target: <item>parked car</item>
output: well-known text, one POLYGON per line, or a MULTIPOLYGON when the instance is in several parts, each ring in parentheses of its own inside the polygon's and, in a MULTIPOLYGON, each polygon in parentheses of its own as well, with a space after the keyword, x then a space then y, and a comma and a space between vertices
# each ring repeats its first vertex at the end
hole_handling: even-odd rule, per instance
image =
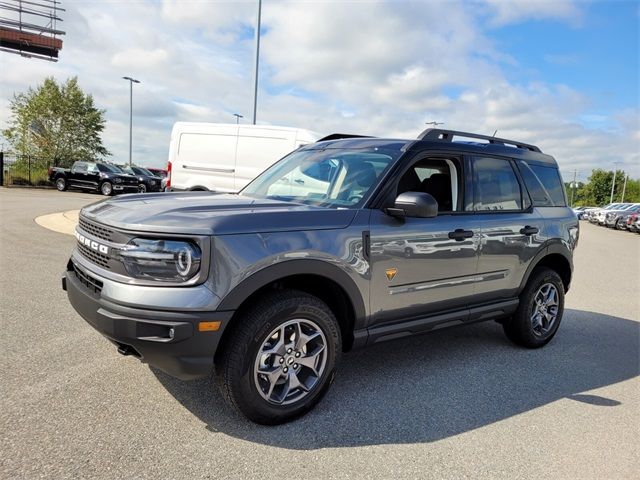
POLYGON ((580 207, 576 207, 572 209, 576 215, 579 220, 581 220, 586 219, 590 211, 597 209, 597 207, 594 207, 582 206, 580 207))
POLYGON ((167 178, 167 170, 165 169, 156 168, 150 167, 144 167, 149 171, 154 175, 163 178, 167 178))
POLYGON ((130 193, 138 191, 138 181, 136 177, 122 172, 116 166, 105 163, 97 162, 77 161, 73 164, 71 169, 66 169, 58 167, 53 167, 49 168, 49 180, 54 183, 58 191, 64 191, 68 189, 79 189, 87 191, 97 191, 107 196, 117 193, 130 193))
POLYGON ((189 190, 196 191, 237 192, 265 169, 290 152, 301 146, 314 142, 319 135, 304 129, 271 126, 176 122, 173 127, 169 149, 168 172, 166 186, 170 191, 180 191, 189 190))
POLYGON ((637 213, 640 209, 640 205, 636 204, 630 204, 627 206, 622 207, 619 209, 609 211, 605 214, 604 225, 609 228, 615 228, 619 229, 624 228, 621 224, 623 223, 622 220, 625 215, 632 213, 637 213))
POLYGON ((608 211, 617 209, 621 208, 626 204, 620 203, 613 203, 609 204, 590 213, 589 221, 600 225, 604 225, 605 216, 608 211))
MULTIPOLYGON (((565 294, 571 285, 574 251, 579 239, 579 222, 568 206, 556 160, 532 144, 463 132, 428 129, 416 140, 364 138, 336 134, 296 150, 260 175, 238 194, 188 195, 177 193, 131 195, 86 206, 80 211, 77 239, 62 284, 74 309, 125 355, 132 355, 178 378, 193 379, 215 373, 216 381, 227 403, 255 422, 275 425, 295 418, 310 410, 330 387, 343 352, 387 340, 490 319, 498 320, 511 342, 529 348, 543 347, 554 337, 562 320, 565 294), (403 245, 429 243, 414 255, 404 255, 403 245), (329 179, 299 188, 310 172, 329 179)), ((380 377, 377 382, 394 381, 380 377)))
POLYGON ((622 224, 622 228, 623 228, 631 232, 636 232, 636 223, 640 214, 638 213, 631 213, 624 216, 620 223, 622 224))
POLYGON ((138 181, 138 192, 141 193, 162 191, 162 178, 155 175, 148 170, 141 167, 123 165, 119 165, 118 168, 128 174, 137 177, 138 181))

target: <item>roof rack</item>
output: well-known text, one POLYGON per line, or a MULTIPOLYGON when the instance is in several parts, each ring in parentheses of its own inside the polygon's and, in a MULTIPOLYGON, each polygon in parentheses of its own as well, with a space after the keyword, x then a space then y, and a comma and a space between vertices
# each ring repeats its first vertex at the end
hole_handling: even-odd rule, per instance
POLYGON ((319 142, 331 140, 335 140, 349 138, 372 138, 374 137, 364 135, 346 134, 337 133, 333 133, 317 140, 316 142, 319 142))
POLYGON ((486 140, 491 144, 495 144, 505 146, 510 145, 519 148, 541 153, 540 148, 534 145, 507 139, 496 137, 465 132, 460 131, 429 128, 422 132, 418 137, 419 140, 423 140, 447 142, 453 142, 453 137, 461 137, 486 140))

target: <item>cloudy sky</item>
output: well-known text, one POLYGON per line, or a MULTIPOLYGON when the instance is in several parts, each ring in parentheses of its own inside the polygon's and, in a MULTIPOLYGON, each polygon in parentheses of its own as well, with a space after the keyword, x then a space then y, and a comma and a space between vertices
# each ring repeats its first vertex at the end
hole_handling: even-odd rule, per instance
MULTIPOLYGON (((566 179, 574 168, 584 180, 594 166, 608 168, 617 162, 635 177, 640 177, 639 37, 640 9, 638 1, 533 0, 361 1, 289 1, 263 0, 258 123, 302 127, 324 134, 338 132, 413 138, 431 121, 444 122, 446 128, 510 137, 537 144, 557 158, 566 179)), ((106 110, 107 127, 103 138, 116 163, 128 158, 128 83, 120 78, 129 74, 143 83, 134 86, 134 162, 154 167, 166 163, 171 126, 177 121, 234 122, 233 112, 252 117, 254 34, 257 0, 232 2, 175 0, 63 1, 64 46, 57 64, 0 52, 0 128, 5 127, 9 116, 8 102, 14 92, 22 91, 52 75, 61 81, 76 74, 82 87, 106 110)))

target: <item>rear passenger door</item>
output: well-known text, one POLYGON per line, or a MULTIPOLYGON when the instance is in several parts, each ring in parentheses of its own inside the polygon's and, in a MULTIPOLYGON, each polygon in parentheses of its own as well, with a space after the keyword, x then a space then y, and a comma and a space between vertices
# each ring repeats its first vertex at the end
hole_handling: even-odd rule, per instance
POLYGON ((533 208, 527 190, 523 186, 520 175, 511 159, 486 156, 475 156, 467 159, 473 175, 473 210, 480 223, 480 240, 477 282, 475 286, 476 301, 490 301, 515 297, 519 286, 530 262, 540 249, 543 242, 544 221, 541 215, 533 208))
POLYGON ((73 186, 79 188, 86 188, 87 184, 87 164, 84 162, 75 162, 72 167, 69 178, 70 182, 70 186, 73 186))

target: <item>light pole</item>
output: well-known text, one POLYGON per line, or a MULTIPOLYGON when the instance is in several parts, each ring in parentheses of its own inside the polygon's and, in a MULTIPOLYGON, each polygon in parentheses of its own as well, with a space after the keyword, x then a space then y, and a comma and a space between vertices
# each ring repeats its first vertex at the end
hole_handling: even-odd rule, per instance
POLYGON ((626 190, 627 181, 629 176, 627 173, 625 176, 623 188, 621 200, 621 203, 624 203, 624 198, 626 190))
POLYGON ((129 166, 133 165, 132 164, 132 87, 133 83, 141 83, 140 81, 135 79, 131 77, 126 76, 122 79, 129 81, 130 85, 130 114, 129 137, 129 166))
POLYGON ((257 24, 255 34, 255 59, 254 82, 253 117, 252 122, 255 126, 256 123, 257 111, 258 78, 259 70, 259 58, 260 42, 261 20, 261 8, 262 0, 258 0, 257 24))
POLYGON ((234 113, 233 116, 236 117, 236 122, 237 126, 239 124, 239 120, 240 118, 244 118, 243 115, 237 114, 239 113, 234 113))
POLYGON ((615 186, 616 177, 617 171, 616 165, 618 165, 622 162, 615 162, 613 163, 614 167, 614 174, 613 179, 611 192, 610 197, 610 204, 613 203, 614 190, 615 186))
POLYGON ((443 122, 432 121, 430 122, 425 122, 426 125, 431 125, 434 127, 432 128, 437 128, 438 125, 442 125, 445 123, 443 122))

